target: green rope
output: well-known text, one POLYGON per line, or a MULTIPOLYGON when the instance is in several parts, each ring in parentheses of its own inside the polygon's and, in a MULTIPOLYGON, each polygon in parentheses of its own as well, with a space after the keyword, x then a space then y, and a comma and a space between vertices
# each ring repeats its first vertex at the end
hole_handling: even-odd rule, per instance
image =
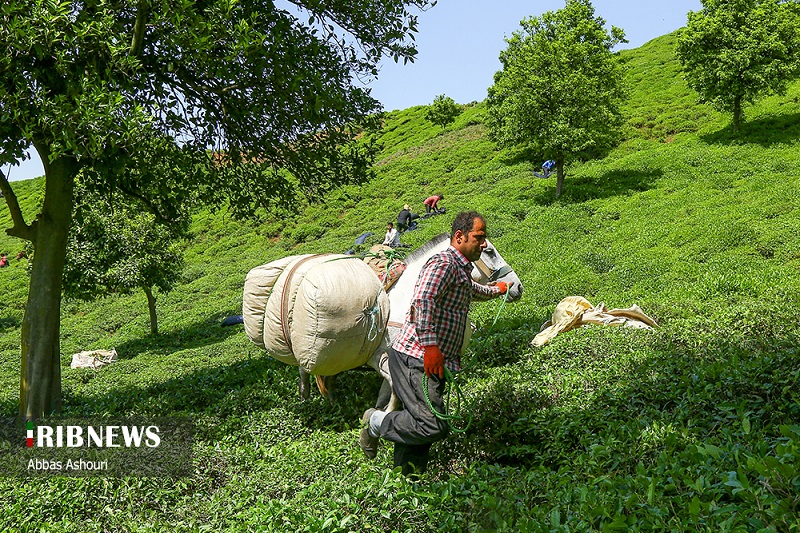
POLYGON ((492 331, 497 322, 504 307, 507 302, 508 298, 508 290, 503 294, 503 298, 501 300, 501 304, 490 327, 486 334, 489 335, 492 331))
MULTIPOLYGON (((444 371, 445 388, 443 392, 444 408, 444 413, 439 413, 430 401, 427 375, 423 373, 422 379, 422 385, 423 391, 428 407, 436 418, 447 421, 452 431, 456 433, 463 433, 467 431, 472 423, 473 415, 472 404, 466 408, 462 408, 466 401, 460 385, 459 378, 463 372, 455 375, 445 366, 444 371), (462 428, 454 426, 452 422, 461 422, 466 420, 466 425, 462 428), (450 408, 455 396, 455 404, 450 408), (467 414, 462 414, 465 410, 467 414)), ((501 305, 487 333, 490 334, 496 324, 503 309, 508 299, 508 290, 503 296, 501 305)))
POLYGON ((392 266, 395 260, 403 261, 405 258, 405 254, 397 250, 392 249, 388 250, 382 250, 378 252, 365 252, 359 256, 363 258, 370 257, 376 257, 380 259, 384 258, 388 259, 388 260, 385 266, 386 268, 386 272, 389 273, 392 266))
POLYGON ((445 388, 443 392, 444 408, 444 413, 439 413, 430 401, 427 375, 423 374, 422 379, 422 386, 427 405, 436 418, 447 421, 452 431, 456 433, 463 433, 468 430, 472 422, 473 417, 471 408, 467 410, 466 409, 466 425, 462 428, 454 426, 452 422, 460 422, 465 420, 465 416, 462 413, 462 403, 466 403, 458 379, 458 375, 453 375, 450 370, 445 367, 444 372, 445 388), (455 399, 455 405, 451 409, 451 402, 454 395, 455 399))
POLYGON ((367 335, 368 341, 371 342, 375 340, 379 334, 383 333, 386 324, 379 325, 376 317, 381 310, 379 304, 380 295, 383 290, 382 286, 380 291, 379 291, 374 303, 371 308, 364 311, 364 314, 368 316, 370 320, 370 328, 367 335))

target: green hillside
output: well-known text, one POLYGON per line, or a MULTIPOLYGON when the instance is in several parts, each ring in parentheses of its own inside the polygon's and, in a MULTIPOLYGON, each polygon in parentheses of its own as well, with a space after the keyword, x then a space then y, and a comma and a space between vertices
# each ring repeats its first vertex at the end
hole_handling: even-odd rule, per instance
MULTIPOLYGON (((531 173, 539 164, 499 150, 486 138, 485 103, 472 103, 446 131, 424 120, 424 106, 388 114, 380 138, 383 145, 373 182, 341 189, 297 216, 242 223, 223 211, 201 211, 193 220, 183 284, 158 300, 160 336, 151 337, 145 294, 62 304, 61 340, 65 412, 75 415, 191 416, 195 425, 195 476, 189 479, 0 479, 0 530, 93 531, 663 531, 800 531, 800 355, 798 351, 800 279, 800 83, 749 108, 741 137, 730 136, 729 118, 699 104, 683 80, 673 53, 674 35, 667 35, 624 53, 631 88, 625 141, 605 159, 569 165, 563 196, 554 201, 555 180, 537 179, 531 173), (476 304, 471 317, 478 326, 464 387, 475 419, 469 431, 436 445, 428 474, 416 484, 391 471, 392 447, 384 445, 375 463, 365 460, 358 446, 359 417, 375 400, 381 381, 373 373, 343 373, 337 406, 318 397, 299 403, 296 369, 274 361, 249 342, 240 328, 220 328, 222 318, 241 313, 242 283, 250 268, 290 254, 346 251, 363 232, 373 232, 376 243, 405 202, 421 212, 423 198, 442 191, 448 214, 424 220, 419 229, 402 235, 403 242, 416 246, 446 230, 458 210, 476 209, 486 216, 490 238, 524 283, 524 299, 504 308, 490 333, 499 302, 476 304), (637 304, 660 325, 650 332, 598 327, 569 331, 538 350, 528 344, 561 299, 574 294, 613 308, 637 304), (116 347, 120 361, 97 371, 68 369, 72 354, 81 350, 116 347)), ((12 257, 12 267, 0 270, 0 415, 11 418, 17 411, 20 329, 27 286, 26 262, 13 260, 22 243, 0 233, 0 249, 12 257)), ((13 183, 30 218, 41 196, 42 179, 13 183)), ((9 210, 0 202, 0 228, 10 226, 9 210)))

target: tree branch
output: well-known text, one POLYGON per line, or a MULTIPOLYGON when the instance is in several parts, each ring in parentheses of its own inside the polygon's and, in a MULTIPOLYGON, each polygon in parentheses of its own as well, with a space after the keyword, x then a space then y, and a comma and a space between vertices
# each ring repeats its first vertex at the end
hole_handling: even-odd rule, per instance
POLYGON ((5 199, 9 209, 14 226, 6 230, 7 235, 16 237, 33 242, 36 234, 36 225, 28 225, 25 221, 17 198, 7 179, 6 175, 0 169, 0 191, 5 199))
POLYGON ((141 201, 153 215, 165 222, 174 224, 180 222, 180 218, 172 218, 168 216, 154 203, 148 198, 146 196, 136 192, 125 185, 121 183, 117 183, 117 188, 124 194, 130 197, 141 201))
POLYGON ((130 50, 130 54, 135 57, 141 56, 144 44, 144 36, 148 11, 144 0, 140 0, 137 7, 136 21, 134 27, 130 50))

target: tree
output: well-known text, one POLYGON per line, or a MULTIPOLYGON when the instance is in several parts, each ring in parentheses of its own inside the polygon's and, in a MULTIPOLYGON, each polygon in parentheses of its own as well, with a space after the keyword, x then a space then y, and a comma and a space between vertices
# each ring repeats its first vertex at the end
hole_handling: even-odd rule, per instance
POLYGON ((702 0, 703 9, 697 12, 689 11, 687 25, 678 34, 676 53, 682 65, 688 85, 700 94, 700 102, 709 102, 720 111, 733 113, 732 129, 735 134, 739 131, 744 117, 743 106, 753 102, 761 95, 770 93, 785 94, 788 82, 796 76, 800 67, 800 20, 797 1, 785 2, 778 0, 702 0))
POLYGON ((85 300, 92 300, 105 294, 128 294, 140 288, 145 294, 148 302, 151 334, 158 335, 155 288, 162 293, 170 292, 179 282, 185 259, 179 245, 188 227, 188 218, 182 223, 164 224, 149 211, 142 209, 118 192, 104 197, 84 190, 79 194, 67 249, 67 258, 63 276, 64 294, 69 297, 85 300))
POLYGON ((489 88, 487 121, 490 137, 502 147, 518 147, 532 156, 555 160, 557 164, 556 198, 560 195, 563 187, 565 162, 579 158, 598 157, 614 146, 620 137, 623 118, 620 110, 625 94, 622 63, 611 48, 625 41, 623 30, 612 26, 610 33, 604 29, 605 20, 594 16, 594 8, 588 0, 568 0, 563 9, 520 21, 522 28, 506 40, 508 47, 500 53, 502 69, 495 74, 493 86, 489 88))
POLYGON ((314 0, 294 0, 283 10, 269 0, 63 0, 3 0, 0 15, 0 164, 18 162, 32 145, 40 155, 46 172, 43 208, 32 222, 27 222, 6 176, 0 174, 0 187, 10 211, 13 225, 6 233, 34 243, 34 253, 27 304, 22 324, 20 417, 34 419, 61 409, 59 314, 66 249, 73 208, 76 178, 83 169, 92 169, 85 185, 96 192, 118 191, 138 200, 162 220, 174 220, 184 198, 193 196, 217 206, 226 200, 235 214, 245 216, 261 208, 291 203, 296 189, 317 197, 339 184, 367 179, 376 146, 356 138, 365 128, 377 125, 380 105, 352 80, 377 75, 377 62, 384 56, 412 61, 417 52, 410 40, 418 24, 409 7, 424 9, 435 3, 430 0, 369 0, 353 3, 325 3, 314 0), (143 160, 142 144, 153 138, 160 140, 160 153, 167 157, 183 152, 192 171, 165 177, 125 172, 133 158, 143 160), (205 153, 214 154, 206 173, 193 171, 205 153))
POLYGON ((444 95, 437 95, 432 104, 427 108, 425 118, 429 121, 440 126, 444 129, 456 119, 461 112, 460 106, 451 98, 444 95))

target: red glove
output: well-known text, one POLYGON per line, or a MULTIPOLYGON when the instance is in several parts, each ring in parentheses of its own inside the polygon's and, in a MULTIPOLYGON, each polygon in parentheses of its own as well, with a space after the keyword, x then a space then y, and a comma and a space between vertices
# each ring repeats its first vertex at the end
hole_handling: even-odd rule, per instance
POLYGON ((500 289, 500 293, 501 295, 506 293, 508 289, 508 286, 506 282, 499 281, 501 282, 497 282, 495 286, 500 289))
POLYGON ((438 346, 434 345, 424 346, 424 370, 426 375, 430 377, 437 375, 440 379, 444 377, 444 355, 438 346))

